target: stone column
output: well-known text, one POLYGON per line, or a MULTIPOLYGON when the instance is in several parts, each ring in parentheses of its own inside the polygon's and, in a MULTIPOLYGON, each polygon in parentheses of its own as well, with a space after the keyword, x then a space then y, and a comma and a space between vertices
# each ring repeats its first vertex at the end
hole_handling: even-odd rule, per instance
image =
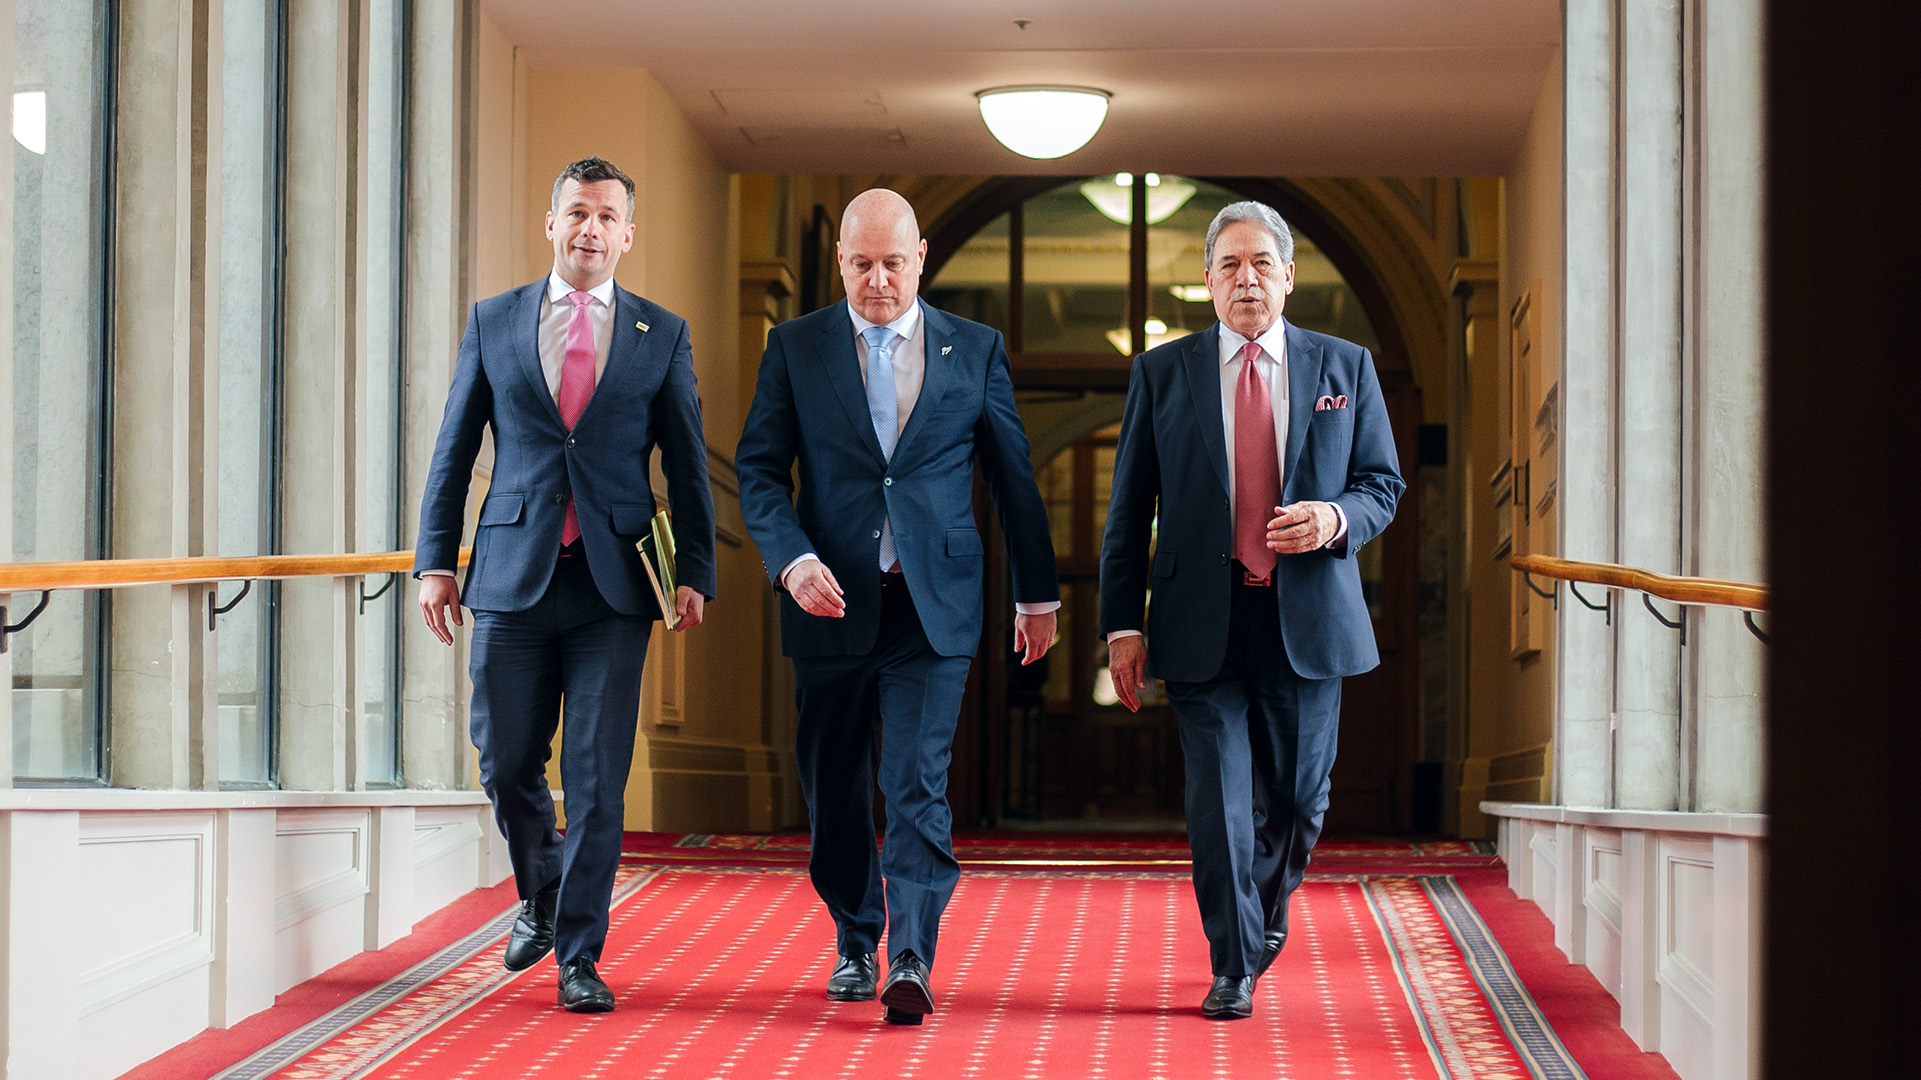
MULTIPOLYGON (((1690 446, 1690 574, 1756 582, 1768 581, 1763 535, 1763 386, 1761 182, 1762 112, 1760 12, 1752 0, 1704 0, 1699 21, 1697 190, 1711 193, 1696 205, 1698 280, 1690 446)), ((1740 613, 1728 608, 1697 608, 1690 612, 1687 694, 1693 721, 1693 810, 1724 812, 1761 812, 1765 647, 1745 628, 1740 613)))
MULTIPOLYGON (((1565 297, 1558 505, 1558 553, 1573 560, 1613 561, 1613 486, 1615 322, 1614 317, 1614 0, 1566 0, 1564 41, 1565 143, 1565 297)), ((1563 584, 1557 619, 1556 799, 1566 805, 1605 806, 1611 801, 1613 640, 1603 617, 1580 606, 1563 584)))
MULTIPOLYGON (((124 558, 192 557, 207 553, 216 528, 208 482, 216 432, 206 423, 210 394, 209 291, 218 284, 208 212, 209 1, 133 0, 120 6, 113 307, 112 555, 124 558)), ((217 739, 209 737, 215 707, 214 678, 203 587, 119 589, 112 603, 110 679, 112 739, 111 780, 116 786, 167 788, 217 785, 217 739)))
MULTIPOLYGON (((1459 364, 1450 396, 1450 470, 1457 481, 1460 521, 1494 521, 1494 496, 1486 481, 1498 459, 1490 448, 1503 421, 1493 403, 1504 374, 1500 361, 1506 321, 1501 317, 1499 263, 1492 259, 1460 259, 1450 273, 1450 288, 1461 306, 1462 329, 1459 364)), ((1450 598, 1450 612, 1459 607, 1469 688, 1496 688, 1508 665, 1508 587, 1513 576, 1490 535, 1468 534, 1449 575, 1458 575, 1459 589, 1450 598)), ((1488 795, 1489 767, 1498 737, 1500 698, 1496 693, 1473 689, 1465 696, 1464 725, 1447 753, 1454 805, 1444 813, 1444 822, 1463 837, 1486 837, 1488 824, 1478 805, 1488 795)))
MULTIPOLYGON (((1620 23, 1619 312, 1617 467, 1613 485, 1619 562, 1663 573, 1681 572, 1682 296, 1682 15, 1679 0, 1622 0, 1620 23)), ((1616 806, 1638 809, 1676 809, 1681 803, 1680 633, 1660 623, 1636 595, 1629 595, 1616 610, 1618 711, 1614 793, 1616 806)), ((1680 608, 1659 601, 1655 606, 1672 619, 1680 608)), ((1584 254, 1570 247, 1570 263, 1584 254)))
MULTIPOLYGON (((473 0, 416 6, 412 21, 406 257, 407 265, 404 355, 407 368, 404 435, 404 536, 418 536, 420 494, 427 475, 473 290, 473 79, 476 15, 473 0)), ((444 647, 425 627, 417 612, 417 583, 405 581, 403 591, 402 771, 409 787, 453 789, 476 786, 468 732, 465 633, 457 635, 455 648, 444 647)), ((468 501, 469 527, 480 500, 478 484, 468 501)))
MULTIPOLYGON (((282 550, 292 554, 327 554, 348 551, 354 532, 355 443, 350 403, 358 354, 355 328, 356 277, 360 273, 355 200, 361 106, 357 37, 366 30, 360 6, 335 0, 295 0, 289 11, 286 86, 285 268, 281 486, 282 550)), ((338 791, 359 786, 355 602, 351 579, 290 579, 281 593, 280 777, 283 788, 338 791)))

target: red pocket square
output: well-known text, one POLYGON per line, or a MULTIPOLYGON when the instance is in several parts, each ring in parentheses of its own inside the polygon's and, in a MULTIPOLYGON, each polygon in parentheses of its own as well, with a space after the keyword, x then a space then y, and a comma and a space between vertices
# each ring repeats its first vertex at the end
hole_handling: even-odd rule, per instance
POLYGON ((1329 411, 1347 408, 1348 400, 1345 395, 1332 396, 1324 394, 1315 404, 1315 411, 1329 411))

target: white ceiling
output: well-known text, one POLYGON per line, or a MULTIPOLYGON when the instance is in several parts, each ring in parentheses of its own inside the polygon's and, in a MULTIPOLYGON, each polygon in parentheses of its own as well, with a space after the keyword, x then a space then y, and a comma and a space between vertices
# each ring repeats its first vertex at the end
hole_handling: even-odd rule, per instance
POLYGON ((941 174, 996 173, 1077 174, 1151 170, 1203 175, 1491 175, 1505 173, 1522 138, 1560 37, 1559 0, 900 0, 677 0, 482 0, 482 11, 535 68, 641 67, 653 72, 732 171, 941 174), (974 91, 1021 82, 1089 85, 1114 93, 1106 125, 1085 149, 1053 162, 1031 162, 998 146, 979 120, 974 91))

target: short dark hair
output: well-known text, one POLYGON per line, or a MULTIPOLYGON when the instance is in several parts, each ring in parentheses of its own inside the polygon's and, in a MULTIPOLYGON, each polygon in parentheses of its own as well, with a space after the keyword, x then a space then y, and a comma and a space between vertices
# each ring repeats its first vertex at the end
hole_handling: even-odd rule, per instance
POLYGON ((616 180, 622 184, 627 194, 629 221, 633 219, 635 204, 635 185, 631 178, 615 165, 597 156, 590 156, 567 165, 555 180, 550 201, 550 210, 557 211, 559 194, 566 180, 572 179, 582 184, 616 180))

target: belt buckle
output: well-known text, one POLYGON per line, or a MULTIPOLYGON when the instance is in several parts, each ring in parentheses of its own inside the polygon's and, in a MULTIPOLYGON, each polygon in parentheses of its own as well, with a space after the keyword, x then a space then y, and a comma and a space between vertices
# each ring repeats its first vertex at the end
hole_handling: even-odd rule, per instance
POLYGON ((1244 570, 1243 584, 1255 587, 1265 587, 1271 585, 1272 580, 1271 575, 1265 576, 1258 576, 1249 570, 1244 570))

